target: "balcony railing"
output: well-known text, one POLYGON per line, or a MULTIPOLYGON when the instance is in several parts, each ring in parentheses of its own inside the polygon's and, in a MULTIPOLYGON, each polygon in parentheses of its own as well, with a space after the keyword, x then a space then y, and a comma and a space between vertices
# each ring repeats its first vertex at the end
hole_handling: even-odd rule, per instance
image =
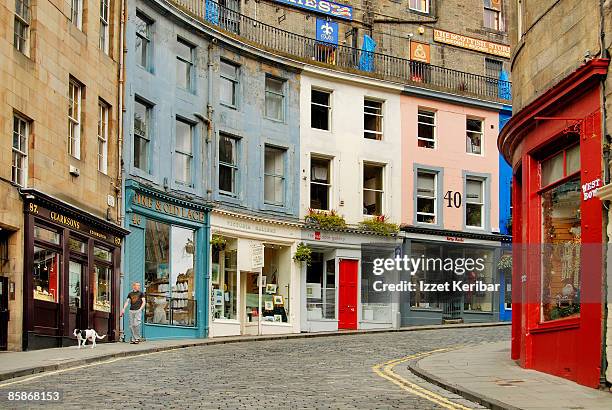
POLYGON ((210 0, 168 0, 202 22, 216 26, 258 47, 280 55, 348 72, 363 74, 383 79, 453 93, 465 94, 489 100, 508 102, 511 98, 511 83, 497 78, 473 74, 388 55, 340 45, 333 45, 286 31, 253 19, 238 12, 219 5, 210 0))

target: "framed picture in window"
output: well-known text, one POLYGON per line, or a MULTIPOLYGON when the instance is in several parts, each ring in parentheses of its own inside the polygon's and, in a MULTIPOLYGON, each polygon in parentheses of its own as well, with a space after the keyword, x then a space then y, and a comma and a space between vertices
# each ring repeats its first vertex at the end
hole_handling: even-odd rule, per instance
POLYGON ((275 284, 267 284, 266 287, 266 294, 275 294, 277 290, 277 285, 275 284))
POLYGON ((272 321, 277 322, 282 322, 282 315, 280 315, 276 314, 278 315, 274 315, 274 320, 272 321))
POLYGON ((269 311, 273 310, 274 308, 274 306, 273 301, 265 301, 264 304, 264 310, 269 311))
POLYGON ((283 306, 284 304, 284 300, 282 295, 276 295, 272 297, 274 298, 273 299, 274 305, 283 306))

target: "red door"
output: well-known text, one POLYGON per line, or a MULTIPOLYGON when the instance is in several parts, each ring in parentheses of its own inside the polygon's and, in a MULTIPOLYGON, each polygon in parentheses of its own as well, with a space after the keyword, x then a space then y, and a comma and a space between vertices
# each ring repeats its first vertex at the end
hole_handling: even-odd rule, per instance
POLYGON ((339 263, 339 329, 357 329, 357 284, 358 260, 341 259, 339 263))

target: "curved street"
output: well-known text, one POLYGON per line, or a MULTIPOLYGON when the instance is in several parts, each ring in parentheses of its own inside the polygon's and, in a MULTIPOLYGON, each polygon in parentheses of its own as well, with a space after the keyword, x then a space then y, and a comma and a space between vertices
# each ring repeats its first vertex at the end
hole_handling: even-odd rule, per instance
POLYGON ((26 378, 1 390, 55 391, 59 387, 63 394, 63 401, 57 404, 58 408, 194 408, 227 409, 253 408, 346 409, 400 409, 479 408, 476 404, 465 401, 452 394, 420 380, 407 371, 405 361, 435 350, 510 339, 510 327, 498 327, 417 331, 306 338, 201 346, 117 359, 32 378, 26 378), (392 366, 394 374, 406 382, 400 383, 387 376, 392 366))

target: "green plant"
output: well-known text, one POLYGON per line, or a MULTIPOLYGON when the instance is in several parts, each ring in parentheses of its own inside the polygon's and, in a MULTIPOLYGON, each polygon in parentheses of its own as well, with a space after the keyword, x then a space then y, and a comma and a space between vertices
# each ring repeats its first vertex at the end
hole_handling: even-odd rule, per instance
POLYGON ((346 222, 343 216, 339 215, 334 209, 328 212, 309 209, 309 211, 305 218, 306 222, 318 225, 322 229, 327 229, 346 228, 346 222))
POLYGON ((511 270, 513 261, 512 260, 512 256, 510 255, 503 255, 500 259, 497 265, 497 268, 501 270, 511 270))
POLYGON ((554 308, 550 311, 550 319, 553 320, 562 318, 570 316, 576 314, 580 312, 580 304, 574 303, 567 306, 558 306, 554 308))
POLYGON ((370 219, 366 219, 359 224, 362 229, 374 232, 375 233, 386 236, 390 236, 397 233, 399 231, 399 227, 396 223, 387 222, 385 215, 379 215, 381 216, 376 216, 370 219))
POLYGON ((312 259, 312 252, 311 248, 307 245, 303 243, 299 243, 297 246, 296 251, 293 257, 294 261, 299 262, 304 262, 309 266, 311 265, 312 259))
POLYGON ((218 250, 222 250, 226 248, 227 243, 226 239, 219 235, 213 234, 211 238, 210 245, 211 243, 212 248, 218 250))

